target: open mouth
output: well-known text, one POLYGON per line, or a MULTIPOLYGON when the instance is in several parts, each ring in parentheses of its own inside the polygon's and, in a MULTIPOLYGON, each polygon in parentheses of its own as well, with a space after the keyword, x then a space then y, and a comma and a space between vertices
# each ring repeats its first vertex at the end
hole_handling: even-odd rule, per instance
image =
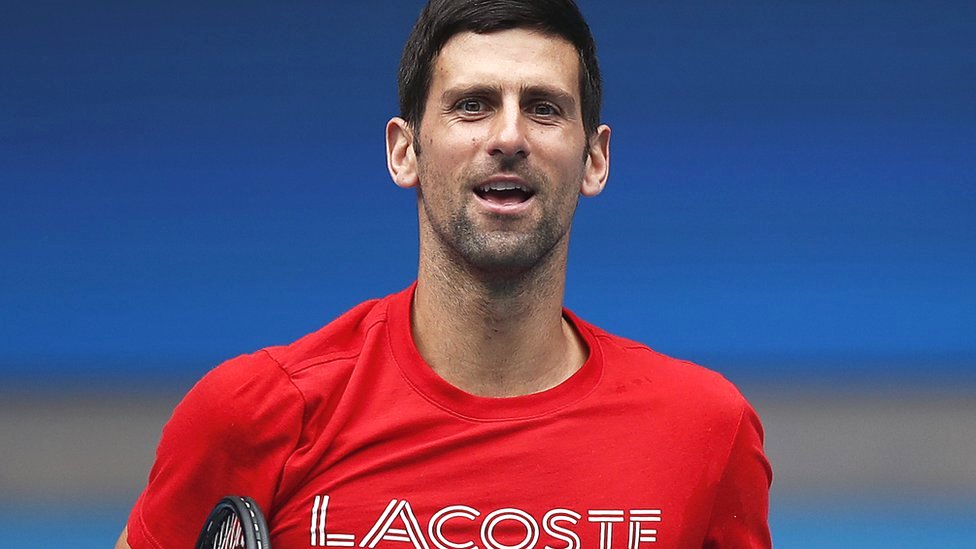
POLYGON ((474 189, 475 194, 481 199, 491 203, 505 206, 520 204, 530 199, 534 194, 532 190, 518 183, 496 182, 483 185, 474 189))

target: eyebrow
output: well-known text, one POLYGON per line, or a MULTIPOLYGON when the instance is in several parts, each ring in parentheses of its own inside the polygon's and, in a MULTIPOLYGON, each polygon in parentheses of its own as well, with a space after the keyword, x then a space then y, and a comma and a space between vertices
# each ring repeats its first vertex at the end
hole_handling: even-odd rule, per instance
POLYGON ((569 107, 575 107, 577 102, 574 96, 570 93, 560 88, 554 86, 540 85, 531 85, 529 86, 523 86, 520 91, 525 96, 544 98, 550 98, 556 102, 569 107))
POLYGON ((451 102, 457 98, 468 96, 495 95, 501 95, 501 87, 482 84, 472 84, 453 87, 444 90, 441 97, 446 102, 451 102))

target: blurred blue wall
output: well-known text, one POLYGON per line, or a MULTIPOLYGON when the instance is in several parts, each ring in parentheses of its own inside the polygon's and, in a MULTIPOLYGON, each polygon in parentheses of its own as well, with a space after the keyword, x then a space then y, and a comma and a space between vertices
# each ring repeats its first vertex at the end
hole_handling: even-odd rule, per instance
MULTIPOLYGON (((69 384, 193 378, 226 357, 299 338, 361 300, 398 290, 413 280, 416 259, 414 196, 390 184, 383 155, 383 125, 396 111, 394 75, 401 47, 421 2, 93 2, 41 2, 6 4, 0 28, 0 258, 0 377, 9 383, 69 384)), ((573 239, 567 303, 584 317, 612 331, 646 342, 663 352, 705 362, 735 379, 869 377, 884 372, 910 381, 920 367, 941 380, 969 376, 976 350, 976 76, 973 2, 636 2, 581 1, 597 39, 606 83, 605 120, 613 127, 611 179, 604 195, 581 203, 573 239)))

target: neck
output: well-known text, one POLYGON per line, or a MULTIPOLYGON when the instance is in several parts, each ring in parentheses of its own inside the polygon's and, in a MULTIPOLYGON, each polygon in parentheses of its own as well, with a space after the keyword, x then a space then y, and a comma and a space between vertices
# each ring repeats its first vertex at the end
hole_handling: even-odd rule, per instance
POLYGON ((453 385, 472 394, 489 397, 511 397, 539 392, 558 385, 580 368, 586 357, 585 347, 578 335, 561 314, 565 284, 566 248, 563 242, 536 267, 525 273, 503 275, 474 272, 461 266, 460 262, 422 251, 412 317, 414 340, 421 355, 436 373, 453 385))

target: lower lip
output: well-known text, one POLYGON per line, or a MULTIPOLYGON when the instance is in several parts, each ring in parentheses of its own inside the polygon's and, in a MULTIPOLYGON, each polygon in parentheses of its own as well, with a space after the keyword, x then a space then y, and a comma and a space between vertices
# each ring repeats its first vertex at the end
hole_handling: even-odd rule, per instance
POLYGON ((477 193, 473 193, 476 201, 487 211, 496 215, 513 216, 524 213, 530 209, 534 201, 534 196, 531 196, 526 200, 522 202, 510 203, 506 203, 494 202, 480 197, 477 193))

